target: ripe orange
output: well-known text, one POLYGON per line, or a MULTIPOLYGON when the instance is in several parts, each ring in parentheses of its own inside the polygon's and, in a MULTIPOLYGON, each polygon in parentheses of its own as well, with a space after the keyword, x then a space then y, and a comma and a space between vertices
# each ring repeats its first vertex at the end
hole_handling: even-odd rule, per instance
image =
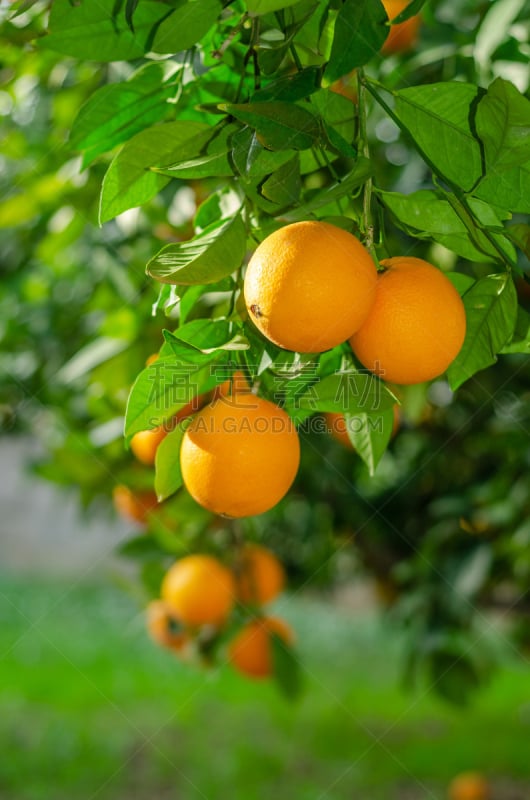
POLYGON ((171 613, 184 625, 197 626, 208 624, 219 626, 224 622, 231 612, 235 600, 236 592, 235 580, 231 572, 221 562, 209 555, 195 554, 180 559, 170 568, 164 577, 161 589, 161 597, 166 603, 171 613))
POLYGON ((271 551, 258 545, 250 544, 245 546, 242 552, 237 577, 237 588, 238 598, 242 603, 263 605, 270 602, 282 592, 285 582, 285 574, 282 564, 271 551))
POLYGON ((265 678, 271 675, 273 671, 273 659, 271 638, 273 634, 279 636, 285 643, 290 644, 294 638, 292 630, 283 620, 273 617, 260 618, 246 624, 232 641, 229 647, 229 658, 234 667, 240 672, 253 678, 265 678))
POLYGON ((150 602, 146 610, 147 620, 147 630, 152 639, 158 644, 178 652, 188 643, 189 637, 172 615, 166 603, 160 600, 150 602))
POLYGON ((158 503, 156 494, 152 491, 134 491, 124 485, 117 485, 113 491, 113 499, 114 505, 119 514, 124 517, 138 522, 144 524, 150 511, 157 507, 158 503))
POLYGON ((456 776, 449 785, 448 796, 449 800, 490 800, 491 796, 490 789, 487 781, 480 773, 472 772, 467 772, 456 776))
POLYGON ((350 340, 353 351, 364 366, 387 381, 403 385, 422 383, 442 375, 458 354, 464 341, 466 326, 465 309, 459 294, 445 275, 428 262, 412 257, 396 257, 380 262, 386 268, 378 277, 376 300, 365 323, 350 340))
MULTIPOLYGON (((420 14, 414 16, 402 23, 391 27, 389 33, 381 51, 384 55, 388 55, 405 52, 413 48, 417 42, 421 20, 420 14)), ((382 0, 384 6, 390 21, 396 18, 410 2, 410 0, 382 0)))
POLYGON ((278 503, 287 492, 295 478, 299 463, 300 449, 298 435, 292 421, 284 411, 272 403, 249 393, 240 393, 231 404, 222 397, 202 409, 193 419, 183 437, 180 460, 183 482, 192 497, 202 506, 215 513, 233 517, 244 517, 263 513, 278 503))
MULTIPOLYGON (((353 445, 348 435, 345 416, 339 412, 327 412, 325 416, 328 426, 329 431, 336 440, 349 449, 354 449, 353 445)), ((397 433, 400 423, 400 414, 398 404, 393 405, 393 412, 394 418, 392 430, 392 438, 397 433)))
POLYGON ((156 451, 159 445, 166 435, 167 432, 163 426, 159 426, 150 430, 137 432, 132 438, 130 444, 130 448, 137 459, 142 463, 148 466, 154 465, 155 461, 156 451))
POLYGON ((377 276, 374 260, 355 236, 329 223, 317 221, 304 221, 285 226, 271 234, 258 246, 249 263, 244 282, 244 296, 249 315, 262 334, 279 346, 293 351, 311 353, 322 352, 342 343, 358 329, 366 318, 374 301, 377 276))

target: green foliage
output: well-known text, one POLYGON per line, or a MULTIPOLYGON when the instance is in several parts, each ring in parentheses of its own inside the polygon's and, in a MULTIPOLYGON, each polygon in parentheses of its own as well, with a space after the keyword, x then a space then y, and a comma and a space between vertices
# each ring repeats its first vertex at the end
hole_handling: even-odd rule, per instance
MULTIPOLYGON (((495 585, 504 580, 517 592, 529 575, 525 503, 517 494, 504 508, 505 496, 527 472, 524 368, 530 348, 528 289, 530 162, 528 59, 520 34, 524 4, 502 0, 479 9, 469 0, 409 3, 396 22, 403 22, 422 9, 426 20, 417 51, 384 58, 379 54, 390 27, 381 1, 196 0, 54 1, 49 12, 24 0, 3 14, 0 56, 6 81, 0 104, 6 122, 2 145, 6 192, 0 204, 4 278, 0 302, 3 340, 1 421, 5 427, 29 428, 42 434, 51 457, 37 468, 48 479, 79 486, 84 505, 109 494, 115 482, 141 489, 154 485, 164 503, 150 516, 148 545, 134 538, 125 552, 139 563, 145 586, 154 593, 170 557, 190 550, 234 547, 229 524, 212 534, 213 521, 182 489, 178 456, 181 428, 170 431, 157 452, 155 475, 132 461, 120 438, 167 423, 194 397, 209 393, 241 369, 262 395, 281 404, 299 426, 304 442, 302 466, 293 494, 264 518, 244 523, 244 535, 271 543, 288 566, 292 582, 330 584, 336 577, 330 554, 348 548, 361 566, 400 597, 395 616, 411 631, 409 674, 444 675, 438 689, 458 704, 485 678, 487 657, 468 658, 463 641, 473 628, 477 605, 495 600, 495 585), (321 355, 288 353, 263 338, 246 316, 241 290, 246 253, 281 225, 304 219, 324 219, 359 236, 377 259, 406 252, 431 261, 445 271, 463 297, 467 318, 466 342, 444 378, 431 385, 395 390, 360 370, 347 343, 321 355), (344 413, 355 453, 343 450, 318 428, 326 411, 344 413), (404 430, 391 442, 395 400, 400 403, 404 430), (516 398, 508 415, 498 392, 506 385, 516 398), (356 102, 335 92, 345 83, 356 91, 356 102), (160 359, 144 369, 145 359, 157 351, 160 359)), ((294 692, 294 670, 285 663, 279 670, 283 687, 294 692)))

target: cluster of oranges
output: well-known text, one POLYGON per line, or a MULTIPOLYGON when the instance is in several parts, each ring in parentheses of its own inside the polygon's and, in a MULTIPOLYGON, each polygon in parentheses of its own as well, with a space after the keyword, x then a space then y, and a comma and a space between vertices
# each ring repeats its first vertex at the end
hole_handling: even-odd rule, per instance
MULTIPOLYGON (((269 235, 254 252, 245 275, 243 293, 249 316, 263 335, 281 348, 304 353, 319 353, 347 342, 362 365, 376 375, 399 385, 425 382, 443 373, 461 349, 465 333, 465 311, 459 295, 446 276, 428 262, 412 257, 397 257, 383 261, 379 273, 372 256, 354 235, 325 221, 305 221, 285 226, 269 235)), ((234 519, 261 514, 276 505, 290 489, 299 467, 300 445, 294 422, 281 407, 254 394, 241 372, 211 395, 199 397, 179 411, 173 423, 189 418, 180 449, 180 467, 184 485, 195 501, 212 513, 234 519)), ((236 603, 251 601, 259 607, 271 599, 284 579, 278 580, 274 591, 262 592, 260 574, 273 575, 268 551, 249 549, 235 573, 209 555, 195 555, 179 560, 164 577, 160 599, 149 608, 149 627, 155 639, 182 654, 224 628, 236 603), (250 563, 256 567, 255 594, 250 598, 250 563)), ((228 648, 233 665, 251 676, 271 673, 270 640, 274 634, 287 643, 292 638, 284 622, 259 615, 244 626, 228 648)), ((114 499, 119 510, 142 522, 157 502, 153 493, 133 494, 124 487, 117 487, 114 499)), ((150 466, 167 431, 161 427, 135 434, 130 447, 138 460, 150 466)))
POLYGON ((253 678, 265 678, 274 673, 274 636, 285 646, 291 644, 293 637, 291 629, 282 619, 264 614, 262 609, 282 592, 285 582, 285 574, 281 564, 271 551, 257 545, 247 544, 240 549, 232 570, 211 555, 201 554, 189 555, 175 562, 165 575, 161 588, 161 597, 149 605, 147 612, 147 624, 150 635, 159 644, 171 650, 182 658, 206 658, 215 643, 228 637, 226 649, 227 659, 240 673, 253 678), (231 627, 236 629, 231 635, 231 627))
MULTIPOLYGON (((448 278, 429 262, 410 256, 393 257, 382 261, 379 273, 371 255, 356 237, 344 230, 323 221, 305 221, 285 226, 268 236, 257 249, 251 259, 245 277, 244 295, 249 315, 263 335, 280 347, 304 353, 319 353, 347 341, 361 365, 384 380, 399 385, 423 383, 442 375, 457 356, 464 342, 466 327, 465 309, 458 293, 448 278)), ((337 432, 337 425, 332 423, 331 429, 337 432)), ((344 442, 349 438, 344 430, 344 442)))

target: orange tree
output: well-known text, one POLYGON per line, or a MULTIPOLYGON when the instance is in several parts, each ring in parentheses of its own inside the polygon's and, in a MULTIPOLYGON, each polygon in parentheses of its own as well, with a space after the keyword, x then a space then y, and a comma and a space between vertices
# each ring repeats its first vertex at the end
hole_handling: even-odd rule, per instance
MULTIPOLYGON (((121 549, 139 562, 148 596, 159 597, 163 576, 176 556, 210 553, 235 570, 247 538, 263 540, 281 556, 293 585, 334 580, 332 554, 347 550, 374 576, 382 597, 410 633, 409 676, 426 666, 439 690, 457 702, 482 679, 488 662, 479 628, 482 602, 521 607, 530 567, 526 553, 525 357, 529 350, 528 271, 530 192, 528 69, 521 29, 522 3, 384 2, 377 0, 142 0, 36 3, 20 0, 3 23, 7 107, 12 108, 6 150, 14 192, 0 205, 0 225, 12 229, 8 240, 5 328, 21 358, 6 353, 7 372, 16 378, 3 406, 7 422, 22 425, 41 399, 55 413, 49 460, 38 468, 47 478, 80 485, 85 502, 110 494, 113 482, 142 498, 154 485, 160 504, 144 513, 151 536, 140 534, 121 549), (183 485, 190 463, 181 461, 181 443, 194 437, 201 420, 231 415, 245 418, 243 397, 256 395, 278 408, 268 419, 287 419, 298 428, 303 459, 292 492, 267 513, 235 523, 215 516, 207 500, 198 506, 183 485), (421 259, 433 281, 412 274, 408 288, 392 287, 393 263, 421 259), (328 438, 324 414, 342 414, 354 452, 328 438), (146 457, 133 458, 119 439, 124 419, 126 442, 157 441, 146 457), (14 313, 20 296, 39 311, 35 322, 14 313), (185 433, 181 418, 213 399, 185 433), (23 168, 27 134, 38 170, 23 168), (391 443, 396 403, 400 406, 401 431, 391 443), (235 374, 243 376, 243 391, 229 388, 235 374), (385 371, 405 385, 385 383, 385 371)), ((243 470, 230 487, 233 462, 213 462, 205 442, 197 446, 209 458, 192 471, 244 498, 249 488, 243 470)), ((198 632, 198 650, 211 659, 233 633, 262 613, 236 606, 230 629, 198 632)), ((294 659, 281 637, 274 648, 283 685, 293 688, 294 659)), ((255 492, 259 490, 260 453, 245 430, 255 492)), ((234 431, 219 450, 224 458, 237 449, 234 431)), ((290 472, 275 500, 285 494, 293 477, 290 472)))

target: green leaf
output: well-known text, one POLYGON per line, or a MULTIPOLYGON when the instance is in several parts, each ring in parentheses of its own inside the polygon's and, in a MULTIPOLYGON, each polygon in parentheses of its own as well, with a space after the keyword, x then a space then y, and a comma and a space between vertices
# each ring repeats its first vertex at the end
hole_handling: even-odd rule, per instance
POLYGON ((222 220, 211 225, 191 240, 168 245, 161 249, 147 264, 147 273, 160 282, 185 285, 213 283, 229 275, 241 266, 246 252, 246 231, 240 215, 236 214, 232 219, 222 220))
POLYGON ((314 66, 310 66, 292 75, 273 81, 266 86, 260 89, 254 93, 251 99, 251 103, 263 102, 267 102, 276 100, 293 102, 304 99, 318 91, 320 83, 320 69, 314 66))
POLYGON ((182 485, 182 478, 180 466, 180 452, 185 426, 178 425, 174 430, 167 434, 159 445, 156 452, 155 459, 155 490, 159 502, 161 502, 176 492, 182 485))
POLYGON ((515 242, 515 243, 530 260, 530 225, 519 223, 511 226, 507 229, 507 234, 511 240, 515 242))
POLYGON ((353 415, 348 413, 344 415, 346 430, 353 446, 368 468, 370 475, 374 475, 377 466, 387 448, 389 442, 391 438, 394 424, 394 412, 392 407, 382 412, 357 414, 353 415))
POLYGON ((301 1, 299 0, 246 0, 246 6, 249 14, 254 16, 263 15, 274 11, 292 6, 301 1))
POLYGON ((458 272, 450 271, 444 273, 445 275, 451 282, 461 296, 465 294, 475 283, 475 279, 468 275, 458 272))
POLYGON ((213 177, 222 177, 231 176, 233 171, 230 163, 228 160, 229 149, 225 151, 218 153, 207 154, 183 161, 170 167, 152 167, 153 171, 170 177, 191 180, 213 177))
POLYGON ((235 134, 232 140, 232 159, 237 170, 242 177, 250 182, 259 180, 275 171, 293 157, 295 151, 269 151, 258 141, 255 131, 248 127, 235 134))
POLYGON ((300 171, 300 163, 299 156, 296 155, 283 165, 264 181, 261 187, 261 194, 267 199, 276 204, 279 208, 288 207, 294 205, 298 202, 302 186, 300 171))
POLYGON ((354 103, 342 96, 329 90, 320 90, 311 99, 312 106, 317 109, 321 117, 325 133, 330 144, 342 154, 350 158, 356 158, 358 152, 352 145, 355 134, 355 122, 356 108, 354 103))
POLYGON ((330 59, 325 71, 325 78, 330 83, 349 73, 355 68, 363 66, 379 52, 388 34, 388 29, 387 25, 388 17, 382 3, 378 0, 345 0, 336 19, 330 59))
POLYGON ((191 348, 187 348, 183 345, 179 360, 175 356, 161 357, 138 375, 129 395, 126 412, 125 425, 125 435, 128 439, 137 432, 154 428, 170 419, 184 406, 199 394, 211 390, 219 381, 218 368, 228 357, 221 351, 207 356, 191 348))
POLYGON ((501 352, 504 354, 517 353, 523 353, 530 354, 530 314, 522 308, 518 307, 517 312, 517 316, 514 334, 509 344, 504 346, 501 352))
POLYGON ((477 132, 483 144, 487 174, 494 173, 497 179, 502 180, 502 172, 508 168, 521 166, 530 162, 530 102, 510 82, 497 78, 489 88, 487 94, 483 96, 478 104, 475 120, 477 132))
POLYGON ((399 24, 409 19, 419 13, 425 4, 426 4, 427 0, 412 0, 393 20, 393 24, 399 24))
POLYGON ((204 148, 204 152, 191 159, 185 160, 180 159, 175 163, 153 167, 156 172, 177 178, 186 179, 199 179, 203 177, 224 177, 233 175, 233 169, 228 157, 231 150, 230 140, 235 132, 239 130, 239 125, 228 125, 224 123, 215 128, 210 139, 204 148))
POLYGON ((194 220, 196 227, 203 230, 213 223, 225 219, 232 218, 239 210, 241 206, 241 201, 240 196, 236 190, 229 185, 209 195, 199 207, 194 220))
POLYGON ((166 157, 168 161, 178 156, 189 157, 196 155, 198 147, 211 136, 211 129, 201 123, 189 121, 176 121, 153 126, 137 134, 127 142, 111 163, 104 177, 101 194, 99 218, 101 223, 108 221, 129 208, 140 206, 151 199, 169 182, 170 178, 150 170, 154 162, 166 157))
POLYGON ((134 59, 143 56, 150 48, 152 37, 157 25, 171 12, 165 5, 147 0, 138 5, 134 18, 134 31, 128 26, 124 9, 116 13, 116 0, 100 0, 93 2, 72 3, 71 0, 54 0, 51 9, 49 21, 49 34, 41 39, 37 40, 37 46, 53 50, 78 59, 105 62, 134 59))
POLYGON ((168 107, 166 101, 175 94, 175 81, 168 81, 179 67, 163 62, 146 65, 134 73, 128 81, 104 86, 92 94, 88 101, 80 110, 71 130, 70 144, 73 148, 85 151, 83 158, 83 167, 87 166, 99 155, 128 140, 136 133, 164 117, 168 107))
POLYGON ((189 49, 199 42, 216 21, 222 9, 221 3, 217 0, 172 0, 172 9, 157 27, 149 49, 156 53, 171 54, 189 49))
POLYGON ((295 104, 279 101, 272 102, 240 104, 221 104, 220 108, 249 126, 255 130, 259 140, 264 146, 273 150, 302 150, 311 148, 319 139, 320 131, 317 118, 307 109, 295 104))
POLYGON ((218 350, 235 349, 247 349, 249 344, 243 345, 244 337, 241 337, 241 326, 227 320, 214 320, 204 319, 193 320, 182 326, 172 333, 165 331, 166 341, 178 340, 205 354, 209 354, 218 350), (234 347, 234 342, 239 343, 234 347))
POLYGON ((290 221, 294 221, 306 219, 309 214, 334 202, 352 194, 353 190, 363 185, 373 173, 373 167, 371 162, 367 159, 363 157, 359 157, 351 171, 345 175, 340 182, 335 182, 326 187, 311 194, 300 207, 283 215, 286 220, 290 221))
POLYGON ((397 400, 380 380, 371 374, 354 370, 350 370, 331 375, 314 384, 298 401, 300 408, 309 410, 313 412, 340 412, 355 415, 361 413, 376 414, 391 409, 397 400))
POLYGON ((300 695, 302 688, 302 676, 300 666, 292 647, 285 642, 281 637, 273 632, 270 637, 272 655, 273 675, 278 687, 287 698, 291 699, 295 699, 300 695))
POLYGON ((477 281, 466 293, 463 298, 467 321, 466 337, 461 351, 449 368, 447 374, 451 388, 455 390, 477 372, 496 362, 497 355, 512 338, 515 327, 517 308, 517 298, 515 288, 510 274, 490 275, 477 281))
POLYGON ((208 353, 184 340, 177 338, 171 331, 165 330, 163 332, 165 343, 170 349, 168 355, 171 353, 179 364, 193 364, 199 366, 209 362, 208 353))
POLYGON ((486 174, 474 192, 477 196, 515 212, 530 213, 530 102, 510 83, 499 78, 490 87, 486 95, 482 97, 478 105, 476 115, 476 130, 483 143, 486 170, 486 174))
POLYGON ((480 182, 473 194, 478 198, 514 213, 530 214, 530 163, 526 165, 505 170, 500 176, 494 175, 486 175, 480 182))
POLYGON ((470 119, 472 105, 476 102, 480 90, 472 84, 451 82, 413 87, 395 92, 395 105, 394 114, 399 126, 412 137, 413 143, 438 175, 465 191, 470 191, 482 175, 482 164, 480 146, 472 131, 470 119))
MULTIPOLYGON (((378 196, 394 216, 399 226, 411 235, 421 239, 431 239, 441 244, 466 259, 486 262, 499 260, 499 254, 483 232, 481 226, 475 223, 473 219, 469 219, 470 231, 444 193, 440 191, 428 190, 421 190, 408 195, 390 192, 378 192, 378 196)), ((490 220, 502 228, 502 221, 495 217, 490 220)))

